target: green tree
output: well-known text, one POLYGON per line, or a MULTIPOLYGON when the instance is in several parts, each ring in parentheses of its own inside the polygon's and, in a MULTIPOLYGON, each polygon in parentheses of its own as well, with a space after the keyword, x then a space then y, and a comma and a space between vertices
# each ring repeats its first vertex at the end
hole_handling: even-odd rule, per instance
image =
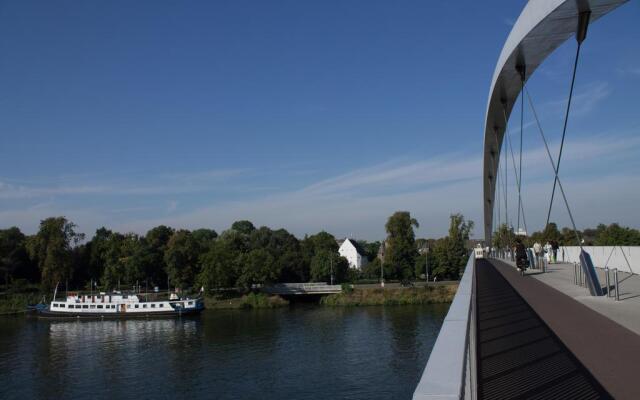
POLYGON ((558 229, 557 224, 553 222, 549 222, 545 228, 542 233, 542 238, 544 242, 548 242, 555 241, 559 243, 562 241, 562 235, 558 229))
POLYGON ((409 212, 403 211, 398 211, 389 218, 385 226, 387 233, 387 242, 388 248, 384 259, 385 269, 385 276, 407 279, 413 276, 415 263, 415 259, 418 254, 415 245, 415 234, 413 229, 419 227, 417 220, 411 217, 409 212))
POLYGON ((361 274, 363 278, 370 279, 374 279, 379 280, 381 273, 381 262, 379 258, 375 258, 375 259, 365 265, 362 270, 361 274))
POLYGON ((436 242, 433 249, 433 261, 434 267, 431 273, 441 279, 458 279, 463 268, 466 264, 469 253, 465 243, 469 240, 474 225, 473 221, 465 221, 465 217, 460 214, 453 214, 450 218, 450 224, 448 236, 437 241, 436 242))
POLYGON ((76 245, 84 238, 84 234, 75 232, 76 225, 69 221, 64 217, 52 217, 41 221, 38 233, 29 240, 27 244, 27 249, 31 259, 35 261, 39 268, 43 287, 47 290, 51 289, 57 284, 72 278, 73 272, 73 267, 71 255, 71 250, 72 246, 76 245))
POLYGON ((304 262, 304 257, 300 251, 292 250, 284 253, 276 259, 277 269, 280 270, 280 275, 279 282, 307 282, 310 277, 309 265, 304 262))
POLYGON ((595 244, 599 246, 635 246, 640 245, 640 233, 638 230, 626 227, 623 227, 616 223, 614 223, 607 226, 603 224, 599 224, 595 233, 595 244))
POLYGON ((97 228, 95 235, 87 244, 88 259, 87 274, 90 279, 99 279, 103 277, 105 268, 107 263, 107 254, 109 247, 109 241, 113 233, 112 231, 105 228, 106 227, 97 228))
POLYGON ((189 230, 178 230, 170 238, 164 255, 164 259, 171 285, 181 289, 186 289, 192 286, 196 276, 199 271, 199 260, 200 250, 197 242, 189 230))
POLYGON ((253 284, 265 284, 272 283, 276 281, 280 273, 272 255, 267 251, 263 249, 255 249, 250 252, 241 256, 240 266, 241 270, 237 282, 237 286, 247 289, 251 289, 253 284))
POLYGON ((232 224, 231 229, 238 232, 246 235, 250 235, 256 228, 255 227, 250 221, 246 220, 239 220, 241 221, 237 221, 232 224))
POLYGON ((30 261, 27 253, 26 244, 26 236, 16 227, 12 227, 8 229, 0 230, 0 273, 2 276, 5 284, 9 284, 11 280, 16 278, 27 279, 32 281, 37 280, 37 271, 34 271, 33 265, 30 261))
POLYGON ((339 247, 334 236, 324 231, 310 236, 305 235, 304 239, 300 243, 300 251, 302 258, 300 268, 303 272, 304 277, 308 279, 313 279, 313 276, 311 272, 311 266, 313 258, 319 253, 325 251, 332 253, 337 253, 339 247))
POLYGON ((368 262, 372 262, 375 258, 376 259, 381 243, 380 241, 368 242, 363 240, 359 240, 358 243, 361 247, 365 250, 368 262))
POLYGON ((162 225, 150 229, 146 234, 144 242, 147 262, 145 263, 146 267, 145 276, 153 286, 157 286, 164 287, 167 282, 167 267, 164 259, 164 255, 167 248, 168 243, 174 232, 172 228, 162 225))
POLYGON ((103 278, 103 281, 107 288, 114 288, 119 285, 124 286, 134 286, 136 283, 141 284, 146 281, 146 271, 148 267, 148 263, 151 262, 146 244, 139 236, 133 233, 126 234, 113 234, 110 236, 109 245, 107 253, 107 262, 103 278))
POLYGON ((501 224, 498 229, 493 235, 493 246, 499 249, 511 248, 515 242, 515 234, 512 228, 507 226, 507 224, 501 224))
POLYGON ((311 281, 316 282, 331 282, 331 274, 333 270, 333 283, 335 284, 343 282, 346 280, 349 267, 347 259, 342 257, 336 252, 328 250, 322 249, 315 254, 311 261, 310 269, 311 281))
POLYGON ((197 279, 198 285, 208 290, 211 289, 229 288, 234 286, 238 278, 239 267, 236 265, 239 255, 228 243, 222 240, 217 240, 207 252, 203 254, 201 258, 202 268, 197 279))
POLYGON ((215 241, 218 236, 217 232, 212 229, 208 229, 203 228, 192 231, 192 235, 199 245, 201 249, 205 250, 211 248, 215 241))

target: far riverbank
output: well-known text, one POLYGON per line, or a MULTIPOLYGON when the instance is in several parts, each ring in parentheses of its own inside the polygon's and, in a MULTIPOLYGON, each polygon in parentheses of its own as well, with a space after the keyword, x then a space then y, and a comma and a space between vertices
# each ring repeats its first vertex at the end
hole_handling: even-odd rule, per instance
MULTIPOLYGON (((356 285, 354 289, 346 285, 342 293, 321 297, 318 302, 319 305, 336 307, 343 306, 371 306, 414 305, 449 303, 453 300, 458 286, 457 282, 448 282, 436 285, 432 285, 404 288, 397 285, 383 289, 376 285, 356 285)), ((222 295, 211 295, 205 296, 205 307, 210 310, 233 309, 265 309, 289 306, 291 302, 283 297, 261 293, 255 293, 243 294, 235 292, 228 292, 222 295)), ((42 294, 37 292, 21 293, 5 293, 0 296, 0 315, 20 314, 25 312, 27 305, 39 302, 42 298, 42 294)))

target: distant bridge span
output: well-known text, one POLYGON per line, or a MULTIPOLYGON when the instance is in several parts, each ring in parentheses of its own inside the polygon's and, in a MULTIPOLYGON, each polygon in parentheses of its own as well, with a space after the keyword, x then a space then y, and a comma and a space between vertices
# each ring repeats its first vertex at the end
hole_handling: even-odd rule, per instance
POLYGON ((493 217, 493 206, 495 197, 497 174, 502 144, 507 123, 513 107, 521 91, 522 86, 520 70, 524 70, 524 83, 528 80, 542 62, 565 41, 576 34, 578 27, 578 17, 581 12, 590 11, 590 24, 629 0, 529 0, 512 29, 500 54, 493 76, 490 88, 485 120, 483 168, 483 186, 484 236, 487 243, 491 243, 493 217))

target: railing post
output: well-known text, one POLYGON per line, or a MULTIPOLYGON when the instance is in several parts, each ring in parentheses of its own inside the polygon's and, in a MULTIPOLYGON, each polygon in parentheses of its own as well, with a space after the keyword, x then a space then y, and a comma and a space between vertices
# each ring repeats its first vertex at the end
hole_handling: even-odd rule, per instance
POLYGON ((619 301, 619 285, 618 274, 618 270, 616 267, 614 270, 614 274, 615 292, 616 292, 615 299, 617 301, 619 301))
POLYGON ((583 277, 582 268, 579 268, 577 267, 577 263, 574 262, 574 267, 575 265, 577 269, 578 268, 578 285, 582 287, 583 285, 583 277))
POLYGON ((607 296, 608 298, 611 297, 610 283, 610 279, 609 268, 607 267, 604 268, 605 274, 605 279, 607 291, 607 296))
POLYGON ((574 285, 578 285, 578 276, 577 267, 576 263, 573 263, 574 282, 574 285))

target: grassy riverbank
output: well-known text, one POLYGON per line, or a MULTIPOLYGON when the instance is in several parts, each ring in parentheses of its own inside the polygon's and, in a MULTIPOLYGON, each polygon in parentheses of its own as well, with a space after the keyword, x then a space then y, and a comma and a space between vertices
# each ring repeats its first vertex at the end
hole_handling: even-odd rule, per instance
POLYGON ((335 294, 322 298, 320 303, 327 306, 368 306, 391 305, 410 305, 423 304, 446 303, 453 301, 458 285, 452 284, 450 285, 443 285, 414 288, 380 289, 382 288, 370 289, 355 289, 349 292, 344 292, 339 294, 335 294))
MULTIPOLYGON (((324 297, 320 299, 320 305, 329 306, 360 306, 401 305, 446 303, 451 302, 457 289, 457 284, 412 288, 363 288, 324 297)), ((243 295, 236 293, 229 293, 209 296, 205 297, 205 307, 210 310, 221 309, 268 309, 289 306, 289 301, 278 296, 272 296, 261 293, 251 293, 243 295)), ((24 312, 28 304, 38 303, 43 296, 38 292, 18 293, 5 292, 0 294, 0 315, 16 314, 24 312)))
POLYGON ((0 315, 18 314, 25 312, 28 304, 33 304, 37 303, 41 300, 42 296, 40 293, 35 293, 31 292, 29 293, 4 293, 0 294, 0 315))
POLYGON ((270 308, 276 308, 290 305, 288 301, 278 296, 270 296, 260 293, 250 293, 245 295, 229 296, 209 296, 205 297, 205 307, 208 309, 247 309, 270 308))

